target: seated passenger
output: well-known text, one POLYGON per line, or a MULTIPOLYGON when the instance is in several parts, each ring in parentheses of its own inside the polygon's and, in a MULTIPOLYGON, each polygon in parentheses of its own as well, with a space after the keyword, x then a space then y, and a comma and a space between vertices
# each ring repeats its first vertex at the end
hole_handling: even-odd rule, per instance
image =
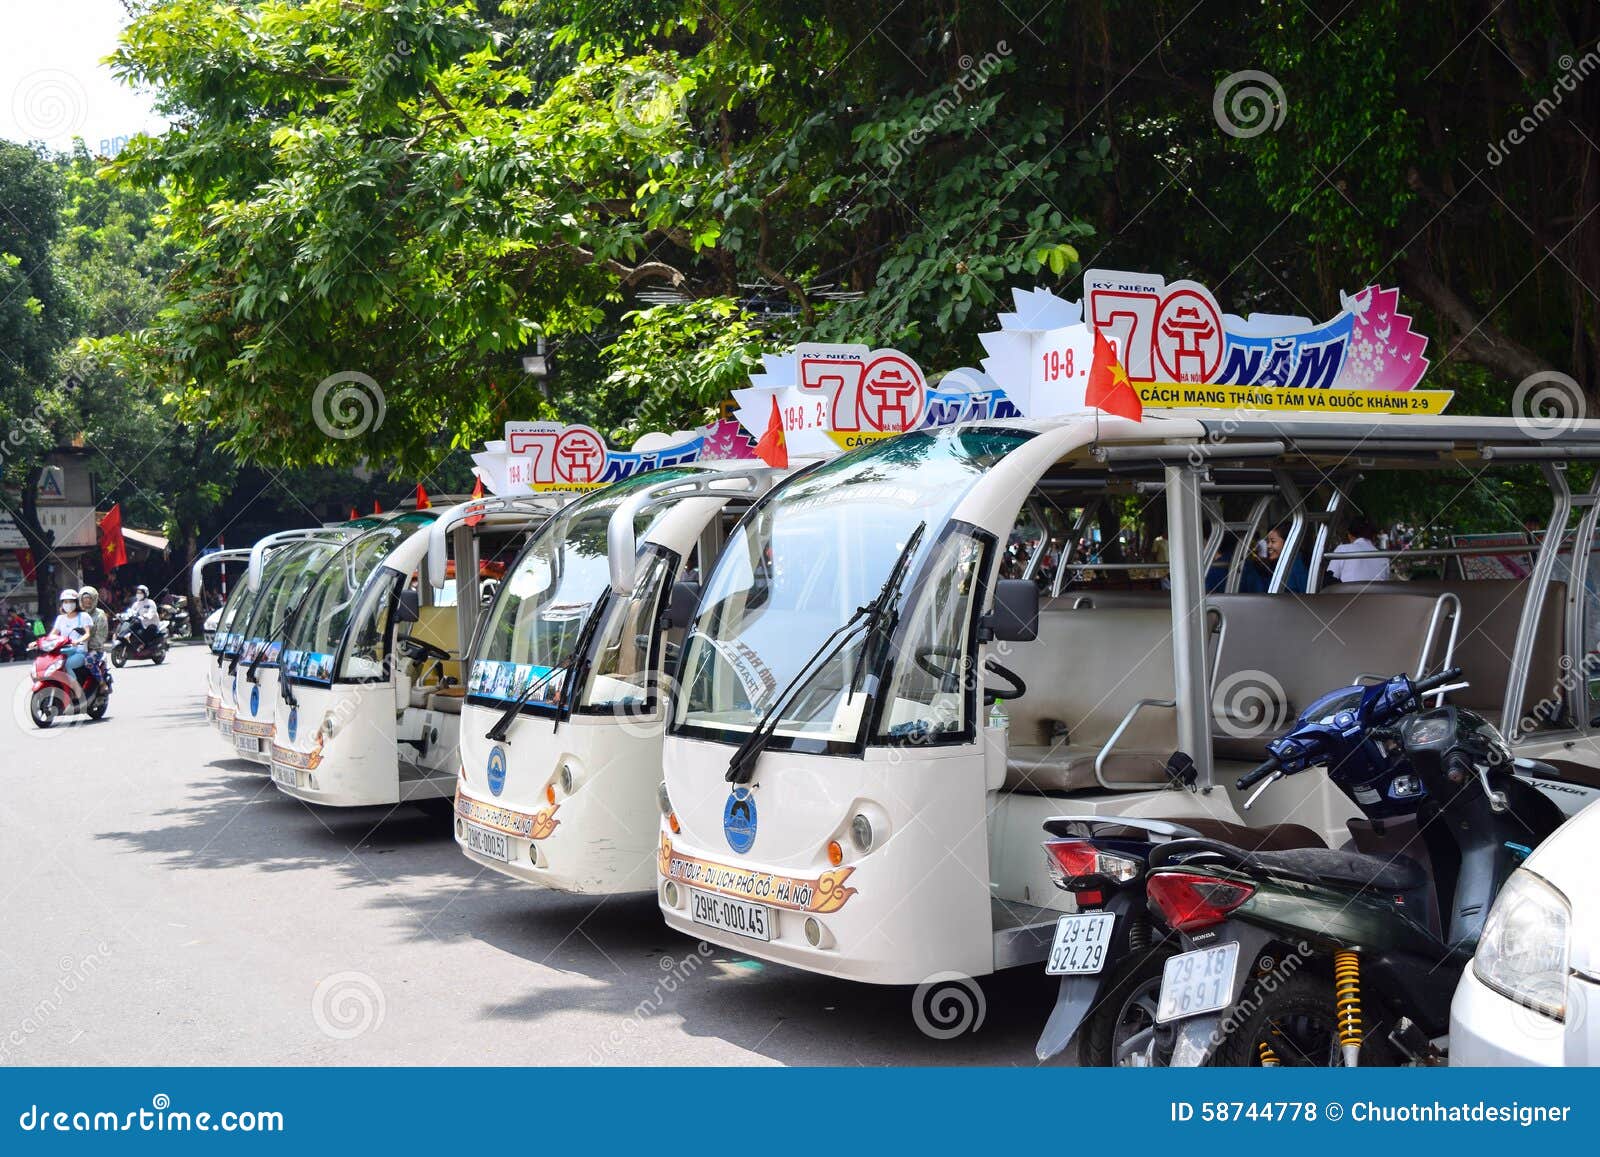
POLYGON ((1327 569, 1337 583, 1362 583, 1387 580, 1391 577, 1389 560, 1380 558, 1361 558, 1341 559, 1339 555, 1376 550, 1377 529, 1370 520, 1359 517, 1352 520, 1346 530, 1345 541, 1332 551, 1327 569))

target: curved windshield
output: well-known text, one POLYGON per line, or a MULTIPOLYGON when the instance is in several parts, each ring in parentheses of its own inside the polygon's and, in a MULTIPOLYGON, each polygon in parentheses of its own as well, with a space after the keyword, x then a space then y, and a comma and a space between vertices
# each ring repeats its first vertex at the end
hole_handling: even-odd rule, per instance
POLYGON ((226 600, 213 637, 212 650, 225 656, 231 656, 237 653, 243 639, 236 629, 241 626, 240 617, 254 601, 255 593, 250 589, 241 575, 226 600))
POLYGON ((283 649, 282 635, 288 613, 317 576, 322 565, 339 550, 345 539, 332 537, 295 543, 275 553, 265 569, 256 599, 249 612, 247 625, 241 631, 244 640, 240 656, 245 663, 275 666, 283 649))
MULTIPOLYGON (((469 678, 469 695, 492 703, 518 700, 527 692, 527 706, 560 707, 566 688, 565 670, 572 664, 579 637, 593 607, 610 587, 606 531, 613 513, 636 489, 696 473, 688 469, 663 469, 640 474, 572 503, 550 519, 529 544, 501 586, 486 621, 469 678)), ((665 508, 658 507, 636 520, 635 533, 641 538, 665 508)))
MULTIPOLYGON (((353 620, 364 616, 353 614, 370 580, 391 591, 396 575, 374 575, 383 559, 416 531, 432 522, 431 516, 404 515, 345 544, 327 560, 309 584, 299 608, 285 635, 282 666, 293 678, 329 685, 334 679, 334 663, 340 644, 353 620)), ((367 600, 364 612, 386 611, 389 599, 367 600)), ((366 678, 381 676, 381 670, 361 670, 356 676, 366 678)))
MULTIPOLYGON (((906 592, 930 555, 944 556, 943 530, 957 503, 996 461, 1034 436, 1027 431, 986 427, 957 427, 902 435, 853 452, 784 483, 740 524, 715 566, 686 646, 675 723, 711 738, 734 742, 750 732, 838 628, 877 597, 919 525, 927 526, 900 587, 906 592)), ((868 697, 882 671, 860 669, 867 631, 857 630, 792 696, 774 726, 774 737, 812 750, 860 743, 868 697)), ((881 667, 889 662, 888 648, 875 647, 868 663, 881 667)))

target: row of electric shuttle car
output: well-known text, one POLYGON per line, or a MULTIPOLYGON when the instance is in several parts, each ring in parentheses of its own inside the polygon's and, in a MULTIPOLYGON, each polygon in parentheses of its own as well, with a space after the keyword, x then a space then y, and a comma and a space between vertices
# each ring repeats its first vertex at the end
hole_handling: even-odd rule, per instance
POLYGON ((741 460, 651 471, 575 496, 492 497, 273 535, 248 550, 208 555, 197 567, 238 564, 207 666, 206 713, 238 755, 262 765, 279 791, 316 806, 420 805, 448 813, 462 854, 528 885, 594 895, 653 891, 671 928, 752 956, 859 982, 918 985, 938 973, 973 977, 1046 960, 1059 917, 1080 907, 1039 850, 1048 823, 1070 815, 1234 836, 1305 829, 1335 850, 1371 825, 1350 793, 1324 775, 1289 778, 1248 807, 1234 781, 1325 691, 1380 676, 1467 671, 1448 699, 1501 726, 1517 755, 1542 759, 1539 786, 1569 814, 1598 795, 1600 746, 1581 741, 1600 718, 1600 683, 1569 676, 1594 649, 1600 625, 1569 559, 1589 557, 1599 483, 1573 494, 1567 464, 1600 455, 1600 422, 1536 440, 1508 420, 1393 417, 1375 441, 1369 423, 1293 414, 1266 424, 1198 412, 1178 418, 1015 420, 921 430, 783 470, 741 460), (1573 533, 1548 537, 1528 578, 1465 578, 1470 546, 1432 551, 1442 579, 1317 589, 1358 479, 1386 471, 1467 479, 1530 468, 1549 482, 1550 523, 1573 533), (1168 545, 1163 560, 1124 564, 1084 554, 1108 519, 1156 525, 1168 545), (1289 539, 1265 593, 1242 593, 1238 555, 1273 525, 1289 539), (1288 590, 1293 559, 1309 560, 1310 590, 1288 590))

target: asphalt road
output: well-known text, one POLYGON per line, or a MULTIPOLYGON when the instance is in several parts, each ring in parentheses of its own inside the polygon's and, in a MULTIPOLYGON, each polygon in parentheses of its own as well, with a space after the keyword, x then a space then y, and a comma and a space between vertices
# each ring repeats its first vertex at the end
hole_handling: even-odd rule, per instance
POLYGON ((470 1064, 821 1065, 940 1064, 1032 1065, 1032 1047, 1054 997, 1054 984, 1033 968, 984 979, 982 1026, 951 1039, 933 1039, 916 1027, 911 988, 882 989, 818 977, 694 942, 664 928, 651 895, 599 900, 531 889, 477 868, 458 853, 444 820, 413 809, 318 809, 280 795, 255 765, 232 758, 202 716, 205 648, 188 644, 158 668, 139 662, 121 671, 106 720, 38 732, 25 714, 27 664, 0 667, 6 714, 0 733, 0 1065, 470 1064))

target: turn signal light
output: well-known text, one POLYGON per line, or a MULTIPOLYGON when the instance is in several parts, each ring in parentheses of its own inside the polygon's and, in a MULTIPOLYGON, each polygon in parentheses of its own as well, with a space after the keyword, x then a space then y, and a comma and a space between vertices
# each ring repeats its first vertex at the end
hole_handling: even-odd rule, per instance
POLYGON ((842 863, 843 857, 843 853, 842 848, 838 841, 830 841, 827 846, 827 853, 828 859, 831 865, 837 867, 842 863))
POLYGON ((1219 879, 1213 876, 1176 872, 1165 872, 1151 876, 1147 883, 1147 898, 1160 912, 1166 923, 1175 930, 1186 932, 1202 929, 1224 921, 1230 913, 1250 899, 1256 890, 1253 886, 1219 879))
POLYGON ((1071 891, 1100 887, 1104 882, 1125 883, 1139 877, 1142 865, 1138 859, 1117 855, 1100 849, 1090 841, 1077 838, 1043 841, 1048 867, 1056 886, 1071 891))
POLYGON ((680 824, 674 812, 669 812, 667 818, 670 829, 675 835, 681 832, 680 824))
POLYGON ((556 802, 556 792, 554 784, 547 784, 545 793, 548 804, 554 806, 556 802))

